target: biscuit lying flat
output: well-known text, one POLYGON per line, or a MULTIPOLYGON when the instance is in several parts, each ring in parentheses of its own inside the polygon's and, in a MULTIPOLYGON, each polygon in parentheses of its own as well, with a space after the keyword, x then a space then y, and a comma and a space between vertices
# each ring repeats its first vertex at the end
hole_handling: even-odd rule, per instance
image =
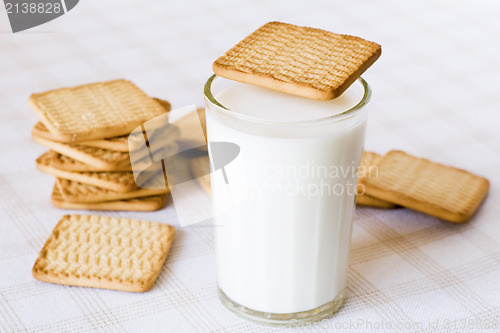
POLYGON ((277 22, 270 22, 261 27, 244 39, 214 62, 213 69, 216 74, 225 78, 256 85, 292 94, 319 100, 329 100, 339 96, 367 69, 377 60, 381 53, 380 45, 355 36, 343 35, 307 27, 301 27, 289 24, 277 22))
POLYGON ((396 205, 387 201, 385 201, 365 194, 360 196, 356 196, 356 204, 362 206, 373 207, 378 208, 391 209, 396 207, 396 205))
POLYGON ((136 190, 139 188, 135 182, 134 176, 132 172, 77 172, 62 170, 52 166, 51 154, 44 154, 36 160, 36 166, 39 171, 56 176, 56 177, 74 181, 118 192, 128 192, 136 190))
POLYGON ((41 251, 31 271, 35 279, 46 282, 68 285, 101 288, 135 292, 144 292, 151 289, 159 274, 170 249, 175 232, 175 228, 167 224, 133 219, 83 215, 64 215, 56 226, 41 251))
MULTIPOLYGON (((129 152, 128 141, 128 135, 116 137, 100 139, 100 140, 85 141, 78 143, 85 146, 100 148, 114 151, 123 152, 129 152)), ((37 122, 34 126, 32 130, 32 136, 52 141, 58 141, 58 138, 51 133, 42 122, 37 122)))
MULTIPOLYGON (((364 151, 362 157, 359 168, 358 181, 363 178, 372 177, 378 177, 378 169, 376 165, 382 157, 382 156, 376 153, 364 151)), ((358 183, 357 193, 363 193, 356 196, 356 204, 366 206, 381 208, 394 208, 395 204, 376 198, 365 193, 364 185, 358 183)))
POLYGON ((165 108, 157 101, 147 95, 130 81, 124 80, 116 80, 105 82, 93 83, 75 87, 58 89, 31 95, 28 101, 31 107, 50 132, 56 137, 58 141, 70 143, 127 135, 135 128, 144 122, 166 112, 165 108))
MULTIPOLYGON (((50 149, 94 168, 106 171, 116 171, 126 169, 131 169, 130 162, 136 163, 144 159, 148 159, 149 153, 149 149, 138 149, 129 153, 127 152, 116 151, 77 144, 71 144, 48 140, 37 136, 32 136, 33 141, 38 143, 50 149)), ((157 151, 152 152, 152 154, 160 155, 165 152, 177 149, 173 142, 176 138, 176 127, 171 127, 171 129, 152 137, 162 143, 159 147, 157 151)))
MULTIPOLYGON (((79 145, 104 149, 113 151, 122 152, 129 152, 129 144, 128 135, 120 136, 100 139, 96 140, 86 141, 79 142, 79 145)), ((51 133, 43 123, 39 121, 34 126, 32 130, 32 136, 52 141, 59 141, 58 137, 51 133)), ((170 103, 164 100, 154 98, 162 105, 166 113, 170 110, 170 103)))
POLYGON ((51 198, 51 202, 55 207, 63 209, 93 210, 110 211, 155 211, 161 209, 165 205, 166 199, 166 194, 122 200, 98 202, 71 202, 65 201, 57 186, 54 186, 51 198))
POLYGON ((162 194, 166 194, 170 192, 169 188, 163 189, 155 189, 139 188, 133 191, 125 192, 119 192, 113 191, 90 185, 84 184, 69 180, 57 178, 55 186, 58 188, 64 200, 68 202, 81 203, 102 202, 109 201, 124 200, 136 198, 152 196, 162 194))
POLYGON ((130 170, 130 155, 126 152, 118 152, 94 147, 90 147, 76 144, 72 144, 57 142, 34 136, 32 136, 33 141, 61 154, 62 154, 89 166, 100 169, 104 171, 116 171, 128 167, 130 170))
POLYGON ((65 155, 60 154, 54 151, 48 151, 39 157, 38 159, 43 159, 43 163, 48 163, 52 167, 61 170, 73 172, 95 172, 118 171, 132 171, 131 163, 119 165, 115 168, 110 170, 107 166, 106 168, 95 167, 73 159, 65 155))
POLYGON ((488 192, 489 184, 487 179, 459 169, 432 162, 426 159, 418 158, 400 151, 391 151, 382 158, 377 165, 378 169, 378 177, 369 177, 359 180, 366 188, 366 193, 390 202, 426 213, 451 222, 466 222, 478 208, 488 192))

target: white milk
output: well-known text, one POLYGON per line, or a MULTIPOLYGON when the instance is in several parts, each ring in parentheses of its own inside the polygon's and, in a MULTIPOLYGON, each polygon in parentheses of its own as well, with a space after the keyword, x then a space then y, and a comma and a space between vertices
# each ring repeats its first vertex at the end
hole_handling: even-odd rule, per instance
MULTIPOLYGON (((330 101, 317 101, 280 93, 246 84, 236 83, 215 94, 215 99, 229 110, 224 111, 207 101, 208 142, 225 141, 236 143, 240 148, 237 174, 245 175, 247 196, 228 212, 215 217, 215 236, 218 285, 231 300, 252 310, 281 314, 311 310, 334 300, 344 289, 352 220, 354 208, 355 169, 359 163, 363 148, 366 117, 366 109, 357 110, 342 120, 320 120, 343 112, 356 105, 363 98, 364 88, 358 80, 340 98, 330 101)), ((218 194, 228 187, 223 178, 212 176, 212 193, 214 205, 225 205, 227 197, 218 194)), ((239 186, 240 182, 228 173, 228 179, 232 186, 239 186)))

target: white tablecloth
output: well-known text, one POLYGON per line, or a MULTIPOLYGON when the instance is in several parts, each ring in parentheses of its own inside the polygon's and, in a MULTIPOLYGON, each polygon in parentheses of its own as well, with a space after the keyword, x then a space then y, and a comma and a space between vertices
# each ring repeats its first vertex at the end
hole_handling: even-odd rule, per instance
POLYGON ((216 294, 213 234, 209 221, 183 228, 179 227, 173 205, 155 213, 111 212, 107 215, 133 217, 168 223, 178 227, 172 250, 156 284, 149 293, 139 294, 55 285, 33 280, 31 269, 41 247, 60 217, 68 212, 53 207, 49 202, 53 178, 36 170, 34 160, 45 150, 31 141, 30 130, 36 119, 26 100, 32 92, 115 78, 128 78, 152 96, 168 99, 174 108, 193 103, 203 105, 202 85, 212 73, 211 63, 228 48, 265 22, 275 20, 356 35, 379 42, 383 47, 382 57, 364 76, 374 90, 365 148, 382 153, 394 148, 472 171, 488 178, 492 184, 489 195, 477 214, 467 224, 457 225, 406 209, 386 210, 359 208, 355 216, 345 305, 335 317, 303 330, 380 331, 466 331, 500 330, 500 105, 499 101, 500 47, 500 4, 494 0, 420 1, 288 1, 279 3, 270 1, 82 1, 69 13, 51 22, 25 32, 12 35, 4 9, 0 13, 0 332, 111 331, 218 332, 242 332, 294 330, 262 326, 239 319, 221 305, 216 294))

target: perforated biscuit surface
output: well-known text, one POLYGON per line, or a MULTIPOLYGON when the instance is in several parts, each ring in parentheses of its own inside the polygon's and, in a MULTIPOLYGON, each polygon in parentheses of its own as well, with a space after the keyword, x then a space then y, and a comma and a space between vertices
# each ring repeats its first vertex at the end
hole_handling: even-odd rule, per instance
MULTIPOLYGON (((377 164, 382 157, 382 156, 376 153, 372 152, 364 151, 362 157, 359 168, 358 177, 358 181, 364 178, 369 177, 378 177, 378 169, 377 164)), ((374 197, 366 194, 364 185, 358 183, 357 188, 357 193, 361 193, 356 196, 356 204, 366 206, 382 208, 393 208, 396 206, 394 204, 374 197)))
POLYGON ((486 195, 490 184, 487 179, 465 171, 433 162, 426 159, 416 157, 400 151, 391 151, 383 157, 377 165, 379 170, 378 177, 368 177, 361 180, 366 186, 367 193, 386 200, 410 208, 453 222, 466 222, 476 210, 486 195))
MULTIPOLYGON (((105 149, 115 150, 112 148, 118 148, 117 151, 128 151, 128 135, 115 137, 99 139, 100 140, 85 141, 79 142, 79 145, 97 147, 105 149)), ((59 139, 51 133, 42 122, 38 121, 34 126, 32 130, 32 135, 54 141, 59 139)))
POLYGON ((129 158, 129 154, 126 152, 122 152, 109 150, 95 147, 84 146, 75 144, 64 144, 70 149, 89 156, 91 158, 102 160, 110 165, 114 165, 122 163, 127 162, 129 158))
POLYGON ((166 194, 152 196, 121 200, 98 202, 73 202, 65 201, 59 190, 57 184, 55 184, 51 197, 52 204, 56 207, 64 209, 75 209, 117 211, 154 211, 162 208, 166 201, 166 194))
POLYGON ((52 166, 52 160, 44 154, 37 159, 36 164, 38 169, 43 172, 61 178, 71 180, 104 188, 120 192, 125 192, 137 189, 138 188, 135 182, 134 176, 132 172, 77 172, 58 169, 52 166))
POLYGON ((242 82, 254 84, 281 91, 306 97, 325 100, 337 97, 352 83, 380 56, 381 50, 380 45, 358 37, 337 34, 317 29, 276 22, 270 22, 259 28, 215 61, 213 67, 214 71, 217 75, 242 82))
POLYGON ((139 188, 135 190, 127 192, 117 192, 91 185, 81 183, 65 179, 57 178, 56 183, 65 201, 72 202, 77 202, 81 203, 111 201, 129 199, 150 196, 168 193, 170 189, 153 189, 139 188))
POLYGON ((72 144, 53 141, 38 137, 33 136, 34 141, 52 150, 72 158, 95 168, 99 168, 105 171, 117 171, 119 167, 130 164, 129 153, 109 150, 95 147, 84 146, 76 144, 72 144))
MULTIPOLYGON (((80 162, 73 159, 67 156, 58 153, 53 151, 48 151, 39 157, 39 159, 43 160, 43 163, 50 163, 49 165, 53 167, 61 170, 79 172, 95 172, 110 171, 110 168, 103 168, 97 167, 80 162)), ((112 171, 131 171, 132 169, 130 164, 121 164, 114 167, 112 171)))
POLYGON ((85 286, 139 292, 147 291, 152 287, 168 254, 174 236, 175 230, 171 225, 134 219, 81 215, 66 215, 60 220, 42 249, 32 271, 35 278, 42 281, 79 286, 85 286))
POLYGON ((157 101, 148 96, 134 84, 126 80, 116 80, 112 81, 95 83, 69 88, 58 89, 31 95, 29 101, 31 106, 49 131, 61 141, 68 142, 86 141, 129 134, 135 127, 148 120, 166 112, 165 108, 157 101))

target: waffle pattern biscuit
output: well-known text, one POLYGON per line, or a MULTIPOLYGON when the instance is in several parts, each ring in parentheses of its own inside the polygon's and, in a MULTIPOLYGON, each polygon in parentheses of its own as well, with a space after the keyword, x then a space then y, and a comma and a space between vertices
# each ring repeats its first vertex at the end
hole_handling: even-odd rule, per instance
POLYGON ((83 203, 112 201, 123 200, 169 193, 169 189, 164 187, 163 189, 150 189, 140 188, 136 190, 127 192, 117 192, 90 185, 77 182, 65 179, 57 178, 55 186, 57 186, 64 200, 68 202, 83 203))
MULTIPOLYGON (((44 163, 49 163, 50 166, 57 169, 65 171, 78 172, 104 172, 109 171, 109 168, 101 168, 89 165, 75 160, 70 157, 60 154, 54 151, 48 151, 38 158, 44 160, 44 163)), ((125 165, 120 165, 111 171, 133 171, 130 164, 125 165)))
POLYGON ((377 60, 381 53, 380 45, 355 36, 343 35, 307 27, 301 27, 289 24, 277 22, 270 22, 261 27, 244 39, 214 62, 213 69, 216 74, 223 77, 272 89, 287 93, 319 100, 329 100, 339 96, 369 67, 377 60))
POLYGON ((155 211, 161 209, 165 204, 167 196, 164 194, 146 197, 143 197, 125 200, 108 201, 100 202, 92 202, 78 203, 65 201, 57 186, 54 186, 51 198, 51 202, 55 207, 63 209, 93 210, 112 211, 155 211))
MULTIPOLYGON (((118 136, 120 137, 106 138, 98 140, 86 141, 80 142, 79 145, 99 148, 106 149, 114 151, 123 152, 129 152, 128 141, 128 136, 118 136)), ((58 141, 57 137, 51 134, 42 122, 37 122, 34 126, 32 130, 32 136, 52 141, 58 141)))
POLYGON ((391 209, 396 207, 396 205, 387 201, 385 201, 365 194, 360 196, 356 196, 356 204, 362 206, 373 207, 378 208, 391 209))
POLYGON ((382 158, 377 165, 379 170, 379 177, 370 177, 361 179, 361 183, 365 185, 367 194, 413 209, 426 213, 451 222, 465 222, 473 215, 487 194, 489 186, 488 180, 484 178, 462 170, 436 163, 422 158, 418 158, 400 151, 391 151, 382 158))
POLYGON ((131 82, 124 80, 115 80, 113 81, 89 84, 75 87, 58 89, 31 95, 29 99, 29 104, 50 132, 60 141, 70 143, 127 135, 135 128, 144 122, 166 112, 163 106, 157 101, 151 98, 131 82))
POLYGON ((52 141, 37 137, 32 137, 34 141, 52 150, 92 167, 100 169, 104 171, 115 171, 118 169, 127 167, 130 169, 130 165, 129 154, 125 152, 118 152, 99 148, 83 146, 76 144, 71 144, 52 141))
MULTIPOLYGON (((71 144, 52 141, 33 136, 32 140, 50 149, 94 168, 106 171, 116 171, 124 169, 131 170, 130 164, 132 159, 130 154, 133 154, 133 162, 136 163, 149 157, 149 149, 138 149, 133 152, 121 152, 93 147, 85 146, 78 144, 71 144)), ((160 155, 165 151, 169 151, 178 147, 174 144, 168 144, 176 139, 175 131, 169 130, 167 134, 156 134, 152 137, 162 142, 157 151, 152 152, 152 154, 160 155)))
POLYGON ((107 138, 99 140, 87 141, 80 143, 85 146, 99 148, 113 151, 122 152, 129 152, 128 141, 127 143, 128 136, 117 136, 119 137, 107 138))
MULTIPOLYGON (((85 141, 79 142, 79 145, 100 148, 114 151, 123 152, 129 152, 128 134, 123 136, 113 137, 109 138, 105 138, 97 140, 85 141)), ((42 122, 38 121, 34 126, 32 130, 32 136, 52 141, 59 141, 57 136, 53 135, 42 122)), ((159 102, 165 110, 166 113, 171 109, 169 101, 154 98, 159 102)))
POLYGON ((61 170, 56 168, 51 165, 51 159, 45 154, 36 159, 36 163, 37 169, 42 172, 53 175, 57 177, 99 187, 105 189, 118 192, 129 192, 139 189, 135 182, 133 172, 76 172, 61 170))
POLYGON ((167 224, 134 219, 81 215, 64 215, 56 226, 41 251, 31 271, 35 279, 42 281, 67 285, 110 289, 133 292, 144 292, 150 290, 157 278, 166 259, 174 237, 175 228, 167 224))
MULTIPOLYGON (((364 151, 362 157, 360 164, 358 176, 358 180, 369 177, 378 177, 378 172, 377 164, 382 156, 376 153, 364 151)), ((358 184, 356 193, 363 193, 356 196, 356 204, 366 206, 381 208, 394 208, 395 204, 367 195, 365 191, 364 185, 358 184)))

